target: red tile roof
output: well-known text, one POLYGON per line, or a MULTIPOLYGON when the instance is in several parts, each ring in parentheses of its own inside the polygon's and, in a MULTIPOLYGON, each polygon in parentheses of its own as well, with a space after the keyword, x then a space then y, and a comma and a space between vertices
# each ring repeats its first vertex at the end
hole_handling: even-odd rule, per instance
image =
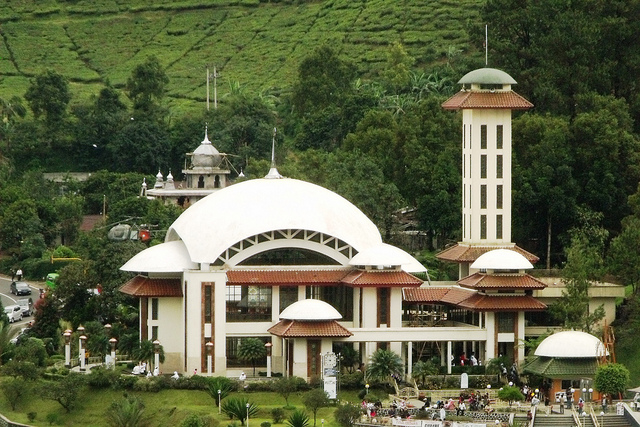
POLYGON ((296 337, 348 337, 353 335, 349 330, 342 326, 336 320, 320 321, 282 320, 267 330, 272 334, 281 337, 289 338, 296 337))
POLYGON ((487 295, 478 293, 458 304, 461 307, 478 311, 534 311, 545 310, 547 306, 534 298, 530 296, 518 295, 487 295))
POLYGON ((384 271, 374 270, 370 271, 354 270, 347 274, 342 280, 343 283, 359 287, 384 287, 391 286, 410 287, 412 286, 417 287, 423 285, 423 280, 419 279, 412 275, 403 271, 384 271))
POLYGON ((422 285, 423 281, 410 274, 403 271, 368 271, 343 269, 339 270, 246 270, 232 270, 227 272, 228 285, 244 285, 249 284, 253 285, 274 286, 319 285, 333 285, 344 284, 361 287, 397 286, 406 287, 422 285))
POLYGON ((495 274, 475 273, 458 281, 458 285, 474 289, 542 289, 547 288, 545 284, 537 279, 527 274, 495 274))
POLYGON ((539 259, 538 257, 515 245, 478 246, 459 243, 436 254, 436 258, 447 261, 461 262, 473 262, 480 256, 485 253, 495 249, 511 249, 523 255, 528 260, 533 263, 536 263, 539 259))
POLYGON ((140 297, 182 297, 181 280, 179 279, 164 279, 150 278, 139 275, 130 280, 120 288, 120 292, 130 295, 140 297))
POLYGON ((101 223, 104 219, 103 215, 85 215, 82 217, 82 221, 79 228, 80 231, 90 231, 94 229, 98 223, 101 223))
POLYGON ((346 275, 349 270, 340 270, 231 270, 227 272, 228 285, 244 285, 248 284, 257 285, 278 285, 282 286, 305 285, 335 285, 339 284, 341 279, 346 275))
POLYGON ((442 298, 442 302, 447 304, 458 305, 462 302, 475 295, 477 295, 475 291, 468 290, 456 287, 452 287, 448 293, 442 298))
POLYGON ((403 288, 403 301, 407 302, 430 303, 435 303, 440 302, 443 297, 448 293, 451 288, 441 288, 423 287, 418 288, 403 288))
POLYGON ((454 95, 442 104, 442 108, 451 110, 466 109, 519 109, 523 110, 532 108, 533 104, 517 93, 512 91, 505 92, 499 91, 492 92, 488 91, 460 91, 454 95))

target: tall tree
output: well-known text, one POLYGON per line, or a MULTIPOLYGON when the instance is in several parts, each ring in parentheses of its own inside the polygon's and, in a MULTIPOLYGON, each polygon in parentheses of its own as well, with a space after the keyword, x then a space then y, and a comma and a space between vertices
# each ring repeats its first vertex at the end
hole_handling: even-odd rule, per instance
POLYGON ((133 104, 134 116, 135 120, 148 120, 159 119, 164 116, 164 111, 162 105, 162 101, 166 92, 166 86, 169 82, 169 78, 156 56, 149 56, 144 63, 140 64, 133 70, 132 74, 127 81, 125 87, 127 94, 133 104))
POLYGON ((565 118, 525 114, 514 120, 514 164, 513 171, 514 183, 513 202, 515 215, 513 215, 515 241, 522 242, 528 239, 546 242, 545 247, 531 248, 545 254, 546 268, 552 268, 552 253, 561 252, 561 241, 559 237, 565 235, 573 223, 579 188, 574 177, 573 166, 573 157, 570 152, 568 142, 570 135, 568 122, 565 118))
POLYGON ((563 272, 563 282, 566 288, 558 300, 550 306, 551 313, 559 320, 563 321, 565 327, 591 332, 596 324, 604 318, 605 312, 602 305, 592 310, 590 306, 591 299, 589 293, 592 283, 602 279, 604 272, 603 258, 604 246, 608 233, 598 224, 603 215, 581 210, 581 227, 572 231, 571 245, 567 250, 567 262, 563 272))
MULTIPOLYGON (((60 74, 51 70, 47 70, 35 78, 31 83, 26 92, 24 97, 27 101, 33 113, 36 118, 43 116, 46 130, 50 132, 56 132, 60 129, 67 114, 67 108, 71 98, 67 80, 60 74)), ((49 137, 49 141, 52 141, 52 137, 49 137)))

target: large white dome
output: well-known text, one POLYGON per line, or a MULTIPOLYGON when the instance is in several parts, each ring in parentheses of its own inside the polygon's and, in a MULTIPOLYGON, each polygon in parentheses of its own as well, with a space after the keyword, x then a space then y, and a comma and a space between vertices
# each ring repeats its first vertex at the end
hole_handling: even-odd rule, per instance
POLYGON ((543 340, 536 349, 534 354, 537 356, 561 358, 595 358, 605 356, 608 352, 601 341, 596 337, 590 334, 579 331, 561 331, 553 334, 543 340))
POLYGON ((246 238, 273 230, 299 229, 317 231, 340 239, 359 251, 382 243, 381 237, 376 225, 354 205, 343 197, 329 190, 311 183, 293 179, 254 179, 235 184, 220 190, 204 198, 187 209, 170 227, 165 242, 183 240, 192 261, 199 263, 214 263, 220 254, 234 244, 246 238))

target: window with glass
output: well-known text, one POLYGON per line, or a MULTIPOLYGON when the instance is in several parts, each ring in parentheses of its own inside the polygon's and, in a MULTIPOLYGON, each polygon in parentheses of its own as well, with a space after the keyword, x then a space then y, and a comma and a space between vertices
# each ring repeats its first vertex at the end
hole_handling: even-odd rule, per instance
POLYGON ((499 178, 503 178, 503 156, 501 155, 497 155, 496 162, 496 177, 499 178))
POLYGON ((487 207, 487 186, 485 185, 481 185, 480 190, 481 188, 481 209, 486 209, 487 207))
POLYGON ((152 297, 151 302, 152 320, 158 320, 159 298, 153 298, 152 297))
POLYGON ((272 303, 272 287, 240 285, 228 285, 226 288, 226 316, 228 322, 246 322, 267 321, 271 321, 272 303))
POLYGON ((502 239, 503 237, 503 216, 501 215, 497 215, 496 218, 496 239, 502 239))
MULTIPOLYGON (((248 362, 244 360, 239 359, 238 354, 239 349, 242 344, 243 338, 235 337, 227 337, 226 342, 226 356, 227 360, 226 362, 228 367, 242 367, 247 366, 248 362)), ((255 365, 258 367, 265 367, 267 363, 266 351, 262 358, 255 361, 255 365)), ((265 344, 270 340, 266 337, 253 337, 261 340, 265 344)))
POLYGON ((204 288, 204 323, 212 323, 212 306, 211 302, 212 292, 212 285, 205 285, 204 288))
POLYGON ((298 300, 298 286, 279 286, 279 307, 280 313, 289 306, 298 300))
POLYGON ((515 314, 512 312, 496 312, 497 317, 498 327, 498 333, 509 333, 515 331, 515 314))
POLYGON ((481 178, 487 178, 487 156, 485 155, 481 155, 481 178))
POLYGON ((341 320, 346 321, 353 321, 353 288, 342 285, 336 286, 306 286, 306 299, 316 299, 324 301, 334 307, 343 317, 341 320))
POLYGON ((503 207, 503 185, 497 185, 496 190, 496 208, 498 209, 502 209, 503 207))
POLYGON ((159 340, 158 339, 158 326, 152 326, 152 334, 151 341, 159 340))
POLYGON ((496 148, 498 149, 502 149, 503 147, 503 125, 497 125, 496 132, 496 148))
POLYGON ((482 239, 486 239, 487 237, 487 216, 485 215, 481 215, 480 218, 480 238, 482 239))
POLYGON ((481 125, 481 149, 487 149, 487 125, 481 125))

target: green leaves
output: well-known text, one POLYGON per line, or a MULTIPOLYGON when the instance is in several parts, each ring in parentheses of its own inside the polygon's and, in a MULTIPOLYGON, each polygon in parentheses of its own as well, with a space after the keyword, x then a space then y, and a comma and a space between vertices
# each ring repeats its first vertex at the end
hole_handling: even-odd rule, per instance
POLYGON ((612 397, 617 396, 625 391, 629 381, 630 375, 629 370, 624 365, 616 363, 610 363, 608 364, 600 365, 596 371, 594 382, 595 388, 602 393, 604 393, 612 397))

